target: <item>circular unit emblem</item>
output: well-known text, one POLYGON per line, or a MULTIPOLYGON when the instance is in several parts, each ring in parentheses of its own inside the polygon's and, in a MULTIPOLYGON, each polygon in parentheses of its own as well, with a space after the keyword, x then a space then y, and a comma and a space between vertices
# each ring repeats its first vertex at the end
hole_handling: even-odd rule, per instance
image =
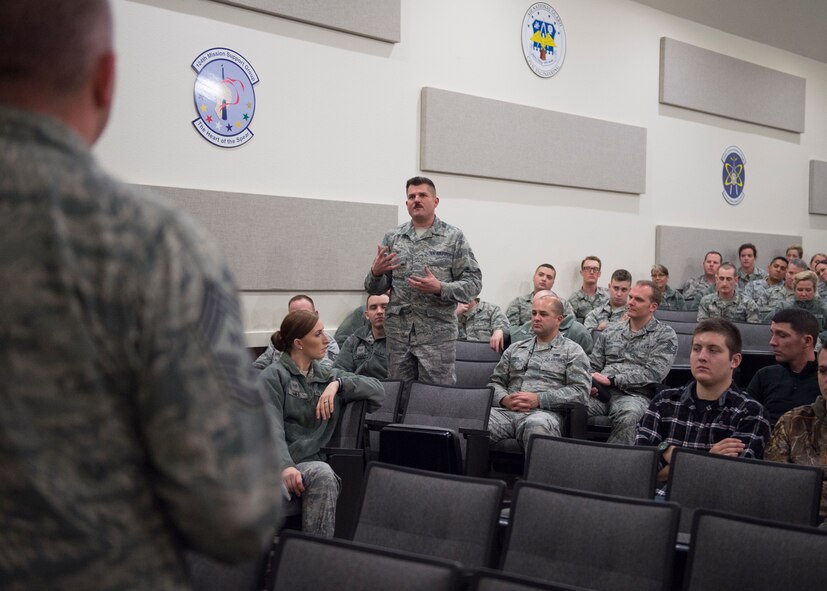
POLYGON ((521 40, 523 52, 528 65, 534 73, 543 78, 549 78, 558 73, 564 61, 567 41, 563 23, 556 10, 546 3, 540 2, 531 5, 527 11, 524 18, 521 31, 521 40))
POLYGON ((724 152, 721 159, 723 164, 722 169, 723 197, 730 205, 737 205, 744 199, 745 171, 746 159, 742 150, 735 146, 729 146, 724 152))
POLYGON ((221 148, 237 147, 246 143, 254 137, 250 127, 255 111, 256 103, 254 86, 259 80, 255 71, 246 59, 235 51, 225 48, 212 48, 199 55, 191 65, 197 74, 193 92, 195 107, 198 117, 192 122, 197 131, 209 142, 221 148))

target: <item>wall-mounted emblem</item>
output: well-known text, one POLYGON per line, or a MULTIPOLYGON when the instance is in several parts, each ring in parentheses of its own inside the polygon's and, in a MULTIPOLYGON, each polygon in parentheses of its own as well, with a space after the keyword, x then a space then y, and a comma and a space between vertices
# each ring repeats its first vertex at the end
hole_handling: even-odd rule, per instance
POLYGON ((732 205, 737 205, 744 199, 745 171, 746 159, 744 153, 737 146, 729 146, 724 152, 721 159, 723 164, 722 168, 723 196, 726 201, 732 205))
POLYGON ((546 3, 539 2, 531 5, 525 15, 521 32, 522 49, 527 63, 531 70, 540 77, 547 78, 554 76, 562 66, 565 56, 567 40, 562 20, 556 10, 546 3))
POLYGON ((246 143, 254 137, 250 127, 256 107, 254 86, 259 80, 257 74, 248 61, 235 51, 225 48, 213 48, 202 52, 191 65, 197 74, 194 86, 194 97, 195 107, 198 117, 192 122, 197 131, 210 143, 223 148, 237 147, 246 143))

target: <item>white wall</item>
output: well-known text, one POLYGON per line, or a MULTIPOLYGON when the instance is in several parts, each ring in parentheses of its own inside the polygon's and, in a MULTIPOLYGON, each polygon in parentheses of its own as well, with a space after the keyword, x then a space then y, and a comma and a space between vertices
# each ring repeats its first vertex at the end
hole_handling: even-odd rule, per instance
MULTIPOLYGON (((656 224, 803 235, 805 251, 827 250, 827 217, 807 215, 809 159, 827 159, 827 65, 687 21, 626 0, 551 0, 565 23, 569 43, 564 66, 555 78, 543 80, 531 73, 521 53, 519 31, 528 0, 402 0, 402 42, 391 45, 203 0, 114 0, 120 70, 115 109, 108 130, 95 150, 106 167, 128 182, 314 198, 404 204, 404 179, 419 173, 419 91, 424 85, 648 128, 647 192, 641 196, 433 174, 441 199, 438 215, 465 230, 485 274, 482 297, 504 307, 515 295, 529 291, 532 271, 538 262, 553 262, 558 270, 557 291, 566 296, 578 286, 578 261, 587 254, 596 254, 604 260, 604 284, 613 268, 627 267, 635 278, 647 278, 654 254, 656 224), (806 78, 806 133, 797 135, 658 104, 659 40, 662 35, 806 78), (244 55, 258 71, 257 108, 251 128, 257 136, 244 147, 224 151, 205 142, 193 129, 192 60, 205 48, 226 46, 244 55), (720 157, 728 145, 738 145, 747 156, 746 199, 734 208, 721 197, 720 157)), ((257 344, 278 325, 291 293, 243 293, 242 300, 250 344, 257 344)), ((327 325, 333 326, 362 301, 362 293, 312 293, 327 325)), ((309 228, 308 240, 323 239, 323 228, 309 228)), ((300 243, 294 250, 273 256, 302 256, 300 243)))

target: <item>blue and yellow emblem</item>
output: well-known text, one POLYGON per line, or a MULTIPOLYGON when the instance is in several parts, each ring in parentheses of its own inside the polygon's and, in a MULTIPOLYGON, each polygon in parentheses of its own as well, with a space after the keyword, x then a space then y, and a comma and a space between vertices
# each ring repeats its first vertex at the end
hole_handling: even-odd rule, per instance
POLYGON ((746 177, 746 159, 742 150, 735 146, 730 146, 725 151, 722 157, 722 168, 723 196, 727 202, 733 205, 737 205, 744 199, 744 188, 746 177))
POLYGON ((547 78, 555 75, 561 68, 565 57, 566 41, 565 31, 562 20, 556 10, 546 3, 539 2, 531 5, 525 14, 522 26, 522 46, 527 65, 540 77, 547 78))

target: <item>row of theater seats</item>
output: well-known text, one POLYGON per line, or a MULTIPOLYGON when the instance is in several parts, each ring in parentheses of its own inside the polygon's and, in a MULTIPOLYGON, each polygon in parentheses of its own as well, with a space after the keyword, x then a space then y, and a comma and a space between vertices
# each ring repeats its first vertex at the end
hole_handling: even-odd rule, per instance
POLYGON ((821 475, 817 469, 727 459, 681 450, 674 455, 668 502, 652 502, 657 455, 656 450, 536 436, 530 445, 525 477, 515 485, 507 526, 501 520, 505 483, 498 480, 443 474, 378 463, 368 465, 353 531, 344 536, 349 542, 314 541, 303 536, 282 535, 278 541, 265 589, 455 589, 480 569, 495 569, 529 579, 517 581, 496 579, 484 589, 551 588, 533 585, 540 581, 563 588, 635 590, 680 588, 685 576, 685 589, 817 589, 827 580, 827 532, 815 529, 821 475))

